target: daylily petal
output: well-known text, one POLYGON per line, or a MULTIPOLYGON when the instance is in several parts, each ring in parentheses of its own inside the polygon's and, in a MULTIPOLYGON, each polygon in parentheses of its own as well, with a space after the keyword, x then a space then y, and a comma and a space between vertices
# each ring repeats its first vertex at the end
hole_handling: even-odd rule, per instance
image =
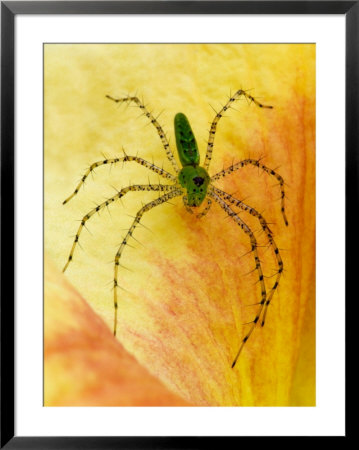
MULTIPOLYGON (((185 210, 179 197, 146 213, 133 235, 121 258, 118 322, 118 339, 137 360, 174 392, 194 405, 314 405, 315 401, 315 284, 315 46, 311 45, 51 45, 45 47, 45 241, 47 250, 60 268, 65 263, 78 225, 74 220, 80 219, 94 207, 92 201, 101 202, 115 193, 111 185, 118 189, 130 184, 169 183, 134 163, 115 165, 111 173, 102 166, 70 203, 61 207, 62 201, 71 193, 86 164, 119 154, 123 144, 127 154, 139 156, 173 173, 155 129, 141 117, 138 108, 119 106, 105 98, 106 94, 121 97, 124 92, 143 94, 151 112, 165 110, 158 120, 168 134, 174 150, 173 119, 177 112, 186 113, 197 139, 203 163, 209 124, 215 115, 209 103, 217 110, 226 102, 230 90, 256 88, 249 93, 275 109, 260 109, 240 99, 218 124, 210 175, 242 159, 264 157, 262 163, 278 171, 285 181, 288 228, 283 222, 280 209, 281 192, 276 179, 254 167, 244 167, 216 185, 258 210, 268 222, 283 259, 284 272, 270 306, 265 327, 257 326, 246 344, 235 368, 231 364, 249 325, 241 325, 254 319, 260 302, 261 289, 249 238, 215 203, 205 217, 197 219, 185 210)), ((157 193, 130 193, 99 216, 93 216, 86 224, 92 235, 83 230, 80 239, 84 252, 77 248, 66 275, 112 330, 114 310, 111 288, 113 284, 113 260, 125 233, 142 204, 157 198, 157 193)), ((259 248, 268 293, 273 285, 278 267, 273 248, 259 248)), ((243 211, 240 216, 253 229, 260 245, 268 245, 258 219, 243 211)))
POLYGON ((152 376, 115 340, 107 327, 49 260, 46 257, 45 270, 45 347, 44 352, 45 406, 190 406, 188 403, 169 391, 160 381, 152 376))

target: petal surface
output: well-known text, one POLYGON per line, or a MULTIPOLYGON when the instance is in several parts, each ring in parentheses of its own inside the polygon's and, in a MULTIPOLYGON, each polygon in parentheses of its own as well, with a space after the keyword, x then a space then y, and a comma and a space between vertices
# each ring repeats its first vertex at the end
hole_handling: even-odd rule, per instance
MULTIPOLYGON (((161 124, 175 153, 173 118, 179 112, 186 114, 196 137, 203 163, 211 120, 233 92, 242 88, 274 109, 260 109, 243 98, 235 103, 218 124, 209 174, 212 175, 235 162, 248 158, 261 158, 263 164, 278 171, 285 181, 287 228, 282 220, 279 181, 255 167, 245 167, 215 184, 259 211, 267 221, 282 255, 284 272, 270 306, 265 327, 257 326, 244 348, 235 368, 231 370, 231 364, 249 325, 242 325, 254 319, 261 299, 261 289, 249 238, 219 206, 214 204, 204 218, 198 219, 186 212, 181 197, 147 212, 122 255, 120 274, 118 339, 140 364, 168 388, 192 404, 204 406, 313 406, 315 400, 315 45, 245 45, 233 44, 160 45, 140 44, 133 45, 45 45, 45 248, 59 269, 65 265, 79 222, 90 210, 127 185, 170 182, 132 162, 98 168, 77 196, 63 207, 62 202, 74 189, 87 167, 95 161, 123 155, 122 146, 128 155, 136 155, 174 174, 156 130, 137 107, 118 105, 105 98, 138 94, 161 124)), ((82 233, 72 261, 65 275, 108 326, 113 329, 113 263, 115 255, 138 210, 157 197, 158 193, 131 193, 90 218, 82 233)), ((267 291, 273 286, 278 265, 258 219, 243 211, 239 214, 257 236, 267 291)))
POLYGON ((46 257, 45 274, 45 337, 44 358, 45 406, 190 406, 187 402, 171 392, 136 361, 113 336, 100 317, 95 314, 86 302, 58 271, 46 257))

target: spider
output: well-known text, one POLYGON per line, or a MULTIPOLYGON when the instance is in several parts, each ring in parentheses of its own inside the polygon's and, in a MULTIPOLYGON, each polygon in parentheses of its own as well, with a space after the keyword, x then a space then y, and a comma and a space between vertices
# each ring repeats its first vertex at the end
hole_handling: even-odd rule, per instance
POLYGON ((117 330, 118 292, 119 285, 118 276, 120 261, 123 251, 145 213, 158 206, 167 202, 171 199, 181 196, 186 210, 198 218, 202 217, 209 212, 213 201, 217 203, 248 237, 250 244, 250 251, 253 255, 254 261, 254 267, 253 271, 257 272, 261 295, 256 314, 250 325, 249 329, 242 340, 231 366, 234 368, 245 344, 248 340, 259 321, 264 326, 269 305, 278 286, 283 270, 283 261, 267 222, 260 212, 247 204, 215 186, 216 181, 248 165, 255 166, 278 181, 281 193, 281 211, 285 225, 288 225, 285 210, 285 201, 284 180, 277 172, 264 165, 257 159, 247 158, 230 166, 211 176, 208 171, 212 156, 214 141, 218 123, 225 112, 231 108, 234 102, 243 97, 261 108, 271 109, 272 106, 262 104, 244 90, 240 89, 233 94, 219 112, 215 116, 210 127, 206 153, 203 165, 200 165, 200 156, 196 140, 187 117, 182 113, 175 114, 174 127, 178 155, 182 168, 178 165, 165 134, 157 119, 148 111, 143 103, 135 96, 128 96, 124 98, 116 98, 106 95, 108 99, 118 104, 125 103, 133 103, 139 107, 155 128, 161 140, 165 153, 173 168, 175 175, 137 156, 129 156, 124 152, 124 156, 95 162, 87 169, 74 191, 62 204, 68 203, 78 192, 91 172, 100 166, 134 161, 168 180, 169 184, 159 184, 131 185, 123 188, 116 194, 88 212, 82 219, 77 232, 67 261, 63 269, 65 271, 73 259, 75 249, 79 240, 80 234, 86 223, 94 214, 121 198, 130 191, 156 191, 162 194, 158 198, 144 205, 137 213, 115 256, 113 285, 114 289, 114 336, 117 330), (257 248, 258 246, 255 234, 233 209, 234 206, 254 217, 259 223, 273 252, 277 267, 275 275, 275 281, 267 293, 262 267, 257 248), (201 205, 205 205, 201 211, 198 210, 201 205))

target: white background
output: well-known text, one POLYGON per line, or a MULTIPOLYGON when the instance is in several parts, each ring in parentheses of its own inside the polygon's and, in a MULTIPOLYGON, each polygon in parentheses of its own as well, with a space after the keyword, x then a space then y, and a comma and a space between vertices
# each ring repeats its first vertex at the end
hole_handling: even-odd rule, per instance
POLYGON ((345 102, 345 16, 212 16, 29 16, 16 16, 16 306, 16 436, 59 435, 148 435, 344 435, 344 260, 345 102), (42 407, 43 400, 42 253, 42 171, 43 167, 42 112, 42 42, 148 42, 308 42, 317 44, 317 389, 317 407, 242 408, 238 407, 144 408, 94 408, 42 407))

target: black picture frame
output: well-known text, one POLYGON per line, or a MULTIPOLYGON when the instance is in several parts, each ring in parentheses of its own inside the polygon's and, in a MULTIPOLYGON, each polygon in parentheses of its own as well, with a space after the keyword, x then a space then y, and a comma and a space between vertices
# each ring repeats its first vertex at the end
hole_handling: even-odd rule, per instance
MULTIPOLYGON (((353 293, 352 301, 356 301, 357 293, 355 287, 355 263, 354 254, 358 246, 355 232, 357 227, 354 220, 349 220, 349 213, 358 207, 358 196, 359 102, 359 1, 116 1, 112 2, 102 1, 53 2, 39 1, 1 1, 1 50, 2 54, 1 75, 1 183, 2 200, 1 205, 1 379, 1 448, 12 449, 111 449, 204 448, 210 446, 238 444, 239 437, 64 437, 35 437, 15 436, 14 431, 15 412, 14 401, 14 226, 14 77, 14 48, 15 16, 21 14, 216 14, 334 14, 345 15, 346 23, 346 297, 353 293)), ((346 342, 350 342, 348 332, 350 324, 346 322, 346 342)), ((346 421, 346 437, 350 436, 349 422, 346 421)))

